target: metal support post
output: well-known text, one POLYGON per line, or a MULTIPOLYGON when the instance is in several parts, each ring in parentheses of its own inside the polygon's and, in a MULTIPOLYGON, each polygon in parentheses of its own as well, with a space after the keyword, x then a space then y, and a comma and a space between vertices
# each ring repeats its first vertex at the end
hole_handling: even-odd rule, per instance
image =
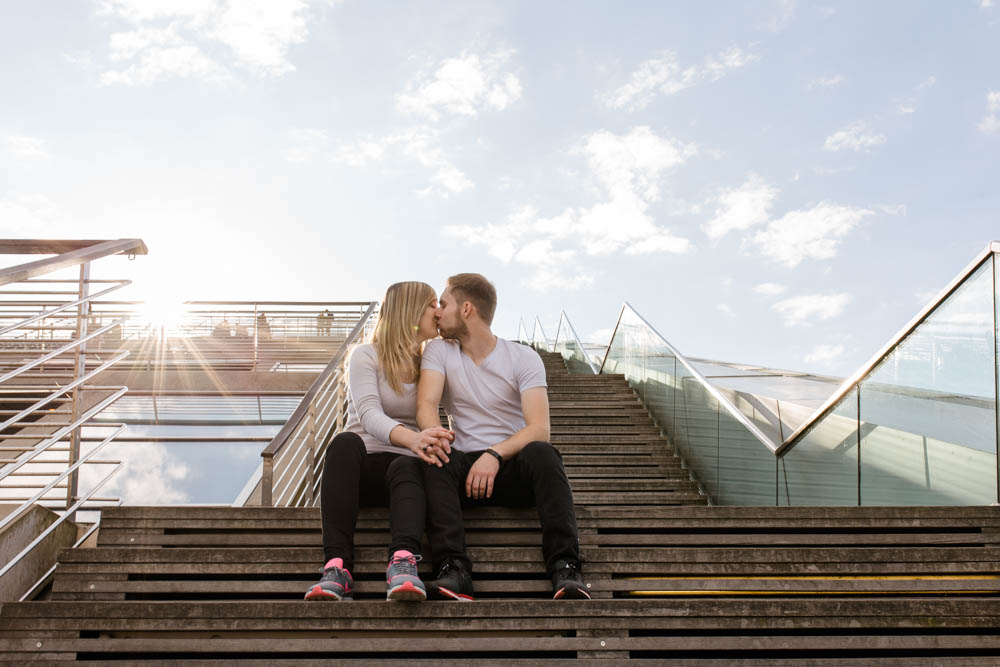
MULTIPOLYGON (((79 340, 87 335, 87 327, 90 314, 90 301, 84 301, 77 306, 75 338, 79 340)), ((80 458, 82 425, 72 431, 67 465, 72 467, 80 458)), ((67 481, 67 494, 66 509, 72 507, 78 499, 79 485, 79 474, 75 469, 70 475, 67 481)), ((74 380, 78 379, 85 374, 87 342, 76 347, 74 358, 74 380)), ((78 292, 78 299, 85 299, 89 294, 90 262, 86 262, 80 265, 80 274, 78 292)), ((82 387, 75 387, 72 392, 72 407, 71 422, 75 421, 80 417, 82 398, 82 387)), ((68 520, 74 520, 73 516, 68 520)))

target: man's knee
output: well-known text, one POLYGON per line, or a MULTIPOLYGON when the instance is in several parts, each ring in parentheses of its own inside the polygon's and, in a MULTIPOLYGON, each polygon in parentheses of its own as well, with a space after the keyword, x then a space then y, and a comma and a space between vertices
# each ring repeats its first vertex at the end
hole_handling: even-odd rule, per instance
POLYGON ((541 441, 534 441, 525 445, 518 456, 523 458, 525 462, 532 466, 549 467, 556 465, 561 466, 562 462, 561 456, 557 449, 549 442, 541 441))
POLYGON ((449 461, 443 462, 442 466, 423 464, 423 472, 425 481, 428 485, 435 484, 448 484, 453 486, 457 485, 460 480, 464 483, 464 470, 460 452, 453 450, 449 457, 449 461))

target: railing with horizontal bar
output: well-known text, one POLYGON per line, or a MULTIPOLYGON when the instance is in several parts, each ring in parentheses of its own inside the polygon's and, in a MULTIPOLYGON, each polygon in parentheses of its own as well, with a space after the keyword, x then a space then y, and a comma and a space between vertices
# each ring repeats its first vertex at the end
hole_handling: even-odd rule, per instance
MULTIPOLYGON (((292 416, 262 453, 259 487, 259 503, 265 506, 309 506, 314 504, 320 477, 324 447, 329 434, 344 426, 346 419, 347 392, 346 381, 346 365, 349 351, 354 344, 367 338, 374 321, 378 304, 372 301, 349 333, 332 359, 304 396, 292 416)), ((249 496, 244 501, 251 505, 257 500, 257 496, 249 496)))
POLYGON ((128 280, 91 280, 90 263, 113 254, 147 254, 141 239, 110 241, 0 241, 0 254, 56 254, 49 258, 0 269, 0 381, 0 502, 17 505, 0 523, 0 531, 14 522, 35 504, 56 511, 60 516, 6 563, 0 563, 0 577, 11 571, 65 521, 74 519, 79 510, 89 511, 119 499, 99 497, 97 493, 121 467, 121 462, 96 457, 126 428, 121 424, 95 421, 99 415, 128 391, 126 387, 102 387, 93 390, 91 383, 103 372, 125 360, 131 352, 104 353, 94 349, 94 341, 123 325, 119 319, 88 331, 90 307, 94 300, 130 285, 128 280), (101 479, 81 490, 80 473, 85 468, 92 472, 94 466, 115 466, 101 479), (58 277, 62 273, 78 267, 77 277, 58 277), (113 285, 92 294, 93 284, 113 285), (101 436, 92 435, 108 428, 112 431, 101 436))
POLYGON ((585 346, 580 340, 566 313, 562 310, 560 317, 552 351, 559 353, 564 359, 570 371, 574 373, 586 373, 599 374, 599 368, 590 357, 585 346))
MULTIPOLYGON (((997 323, 1000 318, 1000 243, 992 242, 878 352, 812 411, 791 401, 764 398, 747 389, 737 390, 711 382, 628 304, 624 304, 601 366, 601 372, 623 373, 657 419, 712 501, 719 504, 880 505, 989 504, 999 501, 997 444, 1000 439, 1000 402, 997 395, 1000 364, 997 323), (785 431, 783 427, 783 410, 804 415, 785 431), (776 417, 763 402, 775 405, 776 417)), ((800 374, 772 372, 767 379, 801 382, 800 374)))

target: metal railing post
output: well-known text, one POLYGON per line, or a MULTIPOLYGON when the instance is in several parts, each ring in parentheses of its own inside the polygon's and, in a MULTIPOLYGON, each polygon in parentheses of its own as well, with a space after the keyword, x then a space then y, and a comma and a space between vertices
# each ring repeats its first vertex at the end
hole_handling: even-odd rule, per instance
POLYGON ((316 417, 315 402, 309 404, 308 421, 307 448, 305 455, 308 463, 306 471, 306 486, 307 492, 311 492, 313 485, 315 472, 316 454, 316 417))
MULTIPOLYGON (((90 310, 90 301, 83 301, 78 305, 77 312, 75 338, 80 339, 86 336, 90 310)), ((82 426, 73 430, 70 439, 70 447, 67 466, 73 466, 80 456, 82 426)), ((74 380, 78 379, 85 374, 87 342, 76 348, 74 356, 74 380)), ((79 488, 79 479, 78 472, 74 469, 67 481, 67 495, 66 508, 72 507, 77 500, 79 488)), ((88 295, 91 262, 88 261, 80 265, 80 274, 78 292, 78 299, 85 299, 88 295)), ((82 386, 73 388, 72 397, 72 408, 71 421, 75 421, 79 418, 82 398, 82 386)))
POLYGON ((273 500, 272 496, 273 488, 273 456, 262 456, 261 496, 261 506, 268 507, 273 506, 273 500))

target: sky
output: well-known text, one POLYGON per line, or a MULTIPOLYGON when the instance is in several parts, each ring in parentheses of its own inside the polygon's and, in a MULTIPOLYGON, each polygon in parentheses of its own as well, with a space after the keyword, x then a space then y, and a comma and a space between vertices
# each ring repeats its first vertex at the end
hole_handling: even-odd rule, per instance
POLYGON ((491 278, 499 291, 496 333, 513 338, 519 317, 540 319, 550 337, 563 309, 584 340, 606 340, 626 300, 685 355, 847 376, 874 353, 1000 232, 1000 1, 934 2, 448 2, 185 0, 83 0, 41 4, 0 0, 0 236, 14 238, 143 238, 151 254, 105 265, 152 299, 380 300, 389 282, 421 279, 440 289, 452 273, 475 270, 491 278))

